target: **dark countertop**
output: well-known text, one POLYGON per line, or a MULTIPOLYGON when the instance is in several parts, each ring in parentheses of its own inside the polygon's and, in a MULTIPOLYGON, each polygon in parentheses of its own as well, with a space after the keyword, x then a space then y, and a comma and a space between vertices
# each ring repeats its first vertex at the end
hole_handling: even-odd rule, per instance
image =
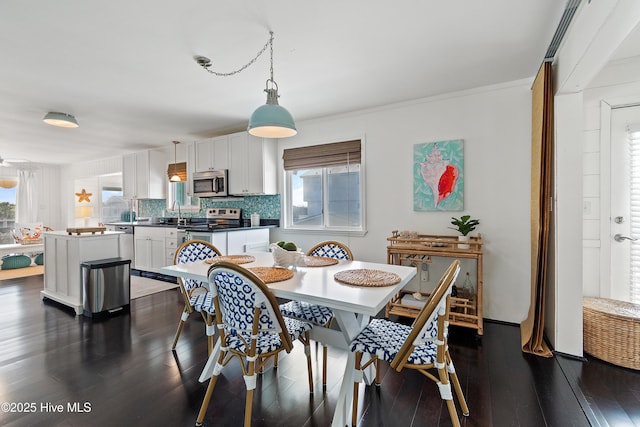
MULTIPOLYGON (((196 218, 200 221, 178 227, 177 223, 173 222, 167 223, 168 222, 146 221, 124 222, 115 222, 105 223, 105 225, 122 226, 145 227, 159 227, 178 228, 182 230, 189 231, 190 229, 190 225, 195 226, 205 223, 204 219, 196 218)), ((226 228, 207 230, 207 232, 218 232, 235 231, 252 229, 279 228, 279 220, 274 220, 266 219, 261 221, 260 227, 250 227, 250 220, 243 220, 241 227, 233 228, 226 228)), ((198 230, 197 231, 202 232, 202 230, 198 230)))

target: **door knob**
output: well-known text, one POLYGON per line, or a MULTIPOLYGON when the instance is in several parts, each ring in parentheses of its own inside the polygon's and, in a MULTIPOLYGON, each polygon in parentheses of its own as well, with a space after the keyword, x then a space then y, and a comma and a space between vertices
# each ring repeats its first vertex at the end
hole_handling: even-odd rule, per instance
POLYGON ((632 237, 624 236, 621 234, 615 234, 614 236, 614 240, 618 242, 622 242, 625 240, 635 241, 638 239, 632 237))

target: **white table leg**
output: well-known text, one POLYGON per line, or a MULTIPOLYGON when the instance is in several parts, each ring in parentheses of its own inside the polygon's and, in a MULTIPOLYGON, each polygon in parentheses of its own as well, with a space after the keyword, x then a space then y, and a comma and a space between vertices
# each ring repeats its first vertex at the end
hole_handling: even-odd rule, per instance
POLYGON ((206 381, 211 378, 214 368, 219 356, 220 351, 221 343, 220 337, 218 337, 211 353, 207 360, 207 361, 199 378, 199 381, 202 383, 206 381))
POLYGON ((343 427, 350 424, 350 420, 353 398, 354 368, 355 362, 355 355, 350 350, 349 346, 352 340, 366 327, 370 320, 370 316, 339 310, 334 310, 334 315, 342 332, 346 344, 347 356, 347 360, 340 390, 332 423, 332 427, 343 427))

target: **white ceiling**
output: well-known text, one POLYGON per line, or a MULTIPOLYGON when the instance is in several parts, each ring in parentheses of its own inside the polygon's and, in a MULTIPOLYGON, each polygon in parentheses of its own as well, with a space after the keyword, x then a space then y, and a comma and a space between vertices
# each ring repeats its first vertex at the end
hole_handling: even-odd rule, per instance
POLYGON ((244 129, 251 112, 265 101, 264 87, 269 74, 268 55, 263 55, 251 67, 232 77, 214 77, 195 64, 194 54, 212 58, 215 70, 229 72, 247 63, 268 40, 270 30, 274 31, 274 79, 279 84, 280 102, 298 121, 529 77, 537 72, 567 2, 556 0, 418 0, 374 1, 366 0, 307 2, 296 0, 171 0, 102 1, 70 0, 43 1, 5 0, 0 2, 0 157, 44 163, 61 164, 98 159, 158 146, 171 147, 171 140, 190 141, 244 129), (74 114, 81 126, 76 129, 54 128, 40 120, 48 110, 74 114))

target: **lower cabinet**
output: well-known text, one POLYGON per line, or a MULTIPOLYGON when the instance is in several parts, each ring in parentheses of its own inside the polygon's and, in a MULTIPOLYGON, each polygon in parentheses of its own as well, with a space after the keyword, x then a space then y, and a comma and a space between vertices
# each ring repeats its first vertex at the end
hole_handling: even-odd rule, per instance
POLYGON ((189 232, 190 240, 203 240, 212 243, 220 251, 222 255, 227 255, 240 254, 245 252, 268 251, 269 241, 269 228, 259 228, 257 229, 246 229, 223 232, 189 232))
POLYGON ((264 251, 268 251, 269 241, 269 229, 254 229, 252 230, 243 230, 228 232, 227 245, 228 254, 238 254, 246 252, 264 251))
POLYGON ((177 245, 177 229, 168 227, 136 227, 134 235, 135 258, 135 269, 139 270, 159 273, 162 267, 168 265, 173 264, 173 258, 177 245))
POLYGON ((119 233, 107 232, 100 234, 70 235, 62 231, 47 232, 44 237, 45 243, 45 257, 44 288, 40 295, 44 298, 48 298, 73 308, 77 314, 81 314, 83 310, 83 296, 81 266, 83 262, 119 257, 121 255, 119 249, 119 233))

